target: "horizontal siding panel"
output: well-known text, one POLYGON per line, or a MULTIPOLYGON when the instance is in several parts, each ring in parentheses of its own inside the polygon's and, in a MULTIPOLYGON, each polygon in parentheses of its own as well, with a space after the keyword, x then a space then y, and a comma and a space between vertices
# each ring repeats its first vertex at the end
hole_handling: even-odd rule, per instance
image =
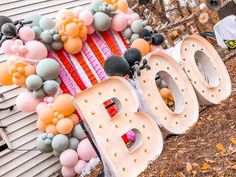
POLYGON ((15 123, 15 122, 20 121, 22 118, 35 114, 33 113, 19 112, 17 113, 15 114, 17 115, 8 116, 10 117, 0 118, 0 120, 1 124, 7 126, 8 126, 15 123))
POLYGON ((4 96, 0 101, 0 103, 2 103, 10 99, 15 98, 19 95, 20 92, 21 94, 22 90, 21 88, 14 88, 16 89, 12 88, 14 89, 10 89, 2 95, 4 96))

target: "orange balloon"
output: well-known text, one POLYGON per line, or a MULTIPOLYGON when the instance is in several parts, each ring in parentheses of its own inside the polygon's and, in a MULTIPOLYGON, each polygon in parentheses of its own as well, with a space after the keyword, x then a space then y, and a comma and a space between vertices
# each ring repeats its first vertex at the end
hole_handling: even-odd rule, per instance
POLYGON ((49 124, 46 129, 47 134, 48 133, 51 133, 55 135, 59 133, 58 132, 55 125, 51 124, 49 124))
POLYGON ((76 38, 70 38, 65 42, 64 43, 64 47, 66 51, 70 54, 76 54, 80 52, 82 48, 82 42, 80 38, 78 37, 76 38))
POLYGON ((35 66, 29 65, 24 68, 25 72, 25 76, 27 77, 31 75, 35 74, 36 70, 36 68, 34 67, 35 66))
POLYGON ((66 117, 72 121, 74 126, 78 124, 79 122, 79 120, 76 114, 74 114, 70 115, 69 117, 66 117))
POLYGON ((66 119, 62 119, 57 123, 56 127, 57 131, 61 134, 68 134, 72 131, 73 127, 73 123, 70 119, 64 118, 66 119))
POLYGON ((47 125, 43 123, 45 122, 42 122, 39 118, 36 123, 36 127, 37 127, 39 131, 44 131, 42 132, 46 131, 47 125))
POLYGON ((64 9, 59 11, 58 12, 56 15, 56 21, 57 23, 64 19, 69 18, 67 17, 74 19, 76 18, 76 16, 73 12, 72 10, 64 9))
POLYGON ((54 115, 53 109, 49 107, 46 107, 40 111, 38 115, 40 120, 46 124, 47 124, 51 123, 52 119, 53 119, 54 115))
MULTIPOLYGON (((19 75, 19 77, 13 77, 12 80, 15 85, 25 87, 25 81, 26 79, 24 75, 19 75)), ((14 74, 16 74, 15 72, 14 74)))
POLYGON ((160 93, 163 99, 166 99, 171 96, 171 93, 169 89, 167 88, 162 88, 161 90, 160 88, 160 93))
POLYGON ((87 28, 84 24, 79 33, 80 38, 81 37, 82 38, 86 36, 87 34, 87 28))
POLYGON ((54 101, 53 107, 54 111, 58 112, 62 114, 64 114, 64 116, 68 116, 72 114, 75 110, 75 107, 72 101, 73 97, 71 95, 67 94, 62 94, 57 97, 56 98, 54 101))
POLYGON ((128 8, 128 4, 126 0, 119 0, 117 3, 117 8, 121 11, 125 13, 127 12, 129 7, 128 8))
POLYGON ((66 25, 66 32, 72 37, 76 37, 79 33, 80 32, 79 27, 76 23, 70 23, 66 25))
POLYGON ((3 85, 11 85, 13 84, 12 77, 12 76, 9 72, 9 68, 6 62, 5 62, 1 64, 0 65, 0 84, 3 85))
POLYGON ((151 50, 150 45, 147 41, 141 38, 137 38, 139 39, 134 40, 132 44, 131 43, 131 48, 135 48, 139 49, 142 54, 142 56, 143 56, 147 55, 150 51, 151 50))

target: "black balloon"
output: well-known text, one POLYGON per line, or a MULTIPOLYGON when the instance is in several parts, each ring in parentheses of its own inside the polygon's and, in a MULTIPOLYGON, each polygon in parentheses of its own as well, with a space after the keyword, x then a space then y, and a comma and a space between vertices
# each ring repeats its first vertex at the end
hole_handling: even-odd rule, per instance
POLYGON ((104 68, 105 71, 108 76, 118 76, 122 77, 128 74, 130 70, 130 68, 129 64, 124 57, 118 56, 112 56, 110 57, 105 61, 104 68))
POLYGON ((163 35, 159 34, 154 34, 152 37, 152 44, 157 46, 162 44, 165 40, 163 35))
POLYGON ((8 17, 4 16, 0 16, 0 29, 1 31, 1 27, 6 23, 13 23, 13 21, 8 17))
POLYGON ((16 25, 14 25, 11 23, 6 23, 2 26, 1 31, 3 34, 3 35, 13 37, 11 36, 16 36, 17 30, 15 26, 16 25))
POLYGON ((139 5, 144 5, 148 3, 149 3, 150 0, 139 0, 139 5))
POLYGON ((127 50, 126 50, 124 54, 124 58, 128 61, 129 65, 132 66, 136 63, 134 62, 138 62, 139 63, 142 59, 142 55, 140 51, 141 50, 139 50, 135 48, 131 48, 127 50))
POLYGON ((144 38, 150 36, 150 33, 148 29, 142 29, 139 33, 139 37, 142 38, 144 38))

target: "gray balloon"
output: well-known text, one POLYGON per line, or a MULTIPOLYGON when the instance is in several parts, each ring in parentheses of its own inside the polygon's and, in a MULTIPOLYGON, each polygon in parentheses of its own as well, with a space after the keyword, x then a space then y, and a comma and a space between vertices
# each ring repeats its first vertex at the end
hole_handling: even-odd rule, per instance
POLYGON ((111 21, 109 16, 106 14, 102 12, 98 12, 94 14, 94 18, 93 23, 94 28, 98 31, 105 31, 109 29, 111 25, 111 21))
POLYGON ((60 41, 53 41, 51 44, 52 49, 56 50, 60 50, 63 46, 63 43, 60 41))
POLYGON ((56 41, 60 41, 60 35, 56 33, 53 35, 53 40, 56 41))
POLYGON ((62 151, 66 149, 67 149, 67 148, 69 144, 69 140, 67 136, 62 134, 59 134, 55 136, 54 137, 52 141, 52 146, 53 150, 58 151, 62 151))
POLYGON ((134 20, 131 25, 131 30, 135 33, 139 33, 143 28, 142 20, 134 20))
POLYGON ((40 151, 45 153, 49 152, 53 152, 51 151, 53 150, 51 144, 47 142, 49 141, 46 141, 50 139, 44 139, 45 136, 47 136, 47 133, 43 133, 39 135, 36 140, 36 146, 40 151))
POLYGON ((57 157, 59 157, 60 156, 62 152, 61 151, 57 151, 53 150, 53 154, 57 157))
POLYGON ((11 23, 5 23, 3 26, 2 24, 1 31, 3 34, 3 35, 8 36, 12 36, 10 37, 15 36, 16 36, 17 32, 15 25, 14 25, 11 23))
POLYGON ((126 28, 123 32, 123 34, 126 39, 130 39, 133 33, 131 29, 130 28, 126 28))
POLYGON ((55 25, 52 19, 52 18, 45 16, 46 17, 42 17, 39 21, 39 26, 44 30, 48 30, 53 29, 55 25))
POLYGON ((9 23, 13 23, 13 21, 8 17, 4 16, 0 16, 0 31, 2 26, 4 25, 2 24, 9 23))
POLYGON ((52 80, 48 80, 44 82, 43 85, 43 89, 46 94, 50 95, 54 95, 57 91, 59 87, 59 85, 56 81, 52 80))
POLYGON ((161 80, 160 87, 163 88, 167 88, 167 85, 165 81, 163 80, 161 80))
POLYGON ((144 28, 150 31, 154 31, 153 30, 151 26, 145 26, 144 28))
POLYGON ((36 39, 40 39, 40 36, 42 32, 43 32, 41 28, 37 26, 33 26, 32 29, 34 30, 36 37, 36 39))
POLYGON ((42 78, 37 75, 29 75, 31 76, 27 77, 26 82, 26 87, 30 90, 37 90, 42 87, 43 83, 42 78))
POLYGON ((134 40, 139 38, 139 34, 133 34, 131 37, 130 41, 133 42, 134 40))
POLYGON ((33 92, 33 96, 38 99, 41 99, 45 97, 46 95, 46 94, 42 88, 41 88, 37 90, 34 90, 33 92))
POLYGON ((43 31, 40 36, 40 39, 44 42, 48 44, 52 42, 53 41, 53 37, 51 33, 48 31, 43 31))
POLYGON ((78 150, 77 149, 79 143, 79 140, 77 138, 71 137, 69 140, 69 144, 68 149, 78 150))
POLYGON ((41 15, 33 13, 34 14, 30 14, 25 17, 24 21, 31 21, 33 22, 29 25, 34 26, 39 26, 39 20, 41 19, 41 15))
POLYGON ((77 139, 81 140, 87 137, 86 136, 86 135, 83 130, 81 126, 81 124, 80 126, 79 124, 75 126, 73 130, 73 137, 77 138, 77 139))
POLYGON ((91 6, 94 11, 97 12, 99 11, 99 6, 101 6, 103 2, 102 0, 94 0, 91 2, 91 6))
POLYGON ((142 23, 144 27, 148 25, 148 21, 147 20, 143 20, 142 23))
POLYGON ((57 78, 59 74, 60 68, 60 64, 59 66, 58 62, 53 59, 47 58, 48 59, 44 59, 40 61, 36 67, 36 71, 37 75, 38 75, 42 78, 44 79, 42 80, 53 80, 57 78))

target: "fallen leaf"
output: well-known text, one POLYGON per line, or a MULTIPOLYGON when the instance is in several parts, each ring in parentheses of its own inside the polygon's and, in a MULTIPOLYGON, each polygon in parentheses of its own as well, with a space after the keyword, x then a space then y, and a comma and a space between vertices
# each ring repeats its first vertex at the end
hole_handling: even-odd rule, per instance
POLYGON ((236 144, 236 138, 231 138, 231 142, 234 144, 236 144))
POLYGON ((186 165, 186 169, 188 172, 192 171, 192 167, 191 163, 187 162, 186 165))
POLYGON ((231 169, 232 169, 236 170, 236 164, 232 166, 231 165, 231 169))
POLYGON ((220 143, 216 145, 216 148, 221 151, 221 150, 225 149, 224 148, 223 144, 220 143))
POLYGON ((178 172, 178 175, 181 177, 186 177, 182 172, 178 172))
POLYGON ((206 163, 203 164, 201 169, 203 170, 207 170, 211 168, 210 164, 206 163))

